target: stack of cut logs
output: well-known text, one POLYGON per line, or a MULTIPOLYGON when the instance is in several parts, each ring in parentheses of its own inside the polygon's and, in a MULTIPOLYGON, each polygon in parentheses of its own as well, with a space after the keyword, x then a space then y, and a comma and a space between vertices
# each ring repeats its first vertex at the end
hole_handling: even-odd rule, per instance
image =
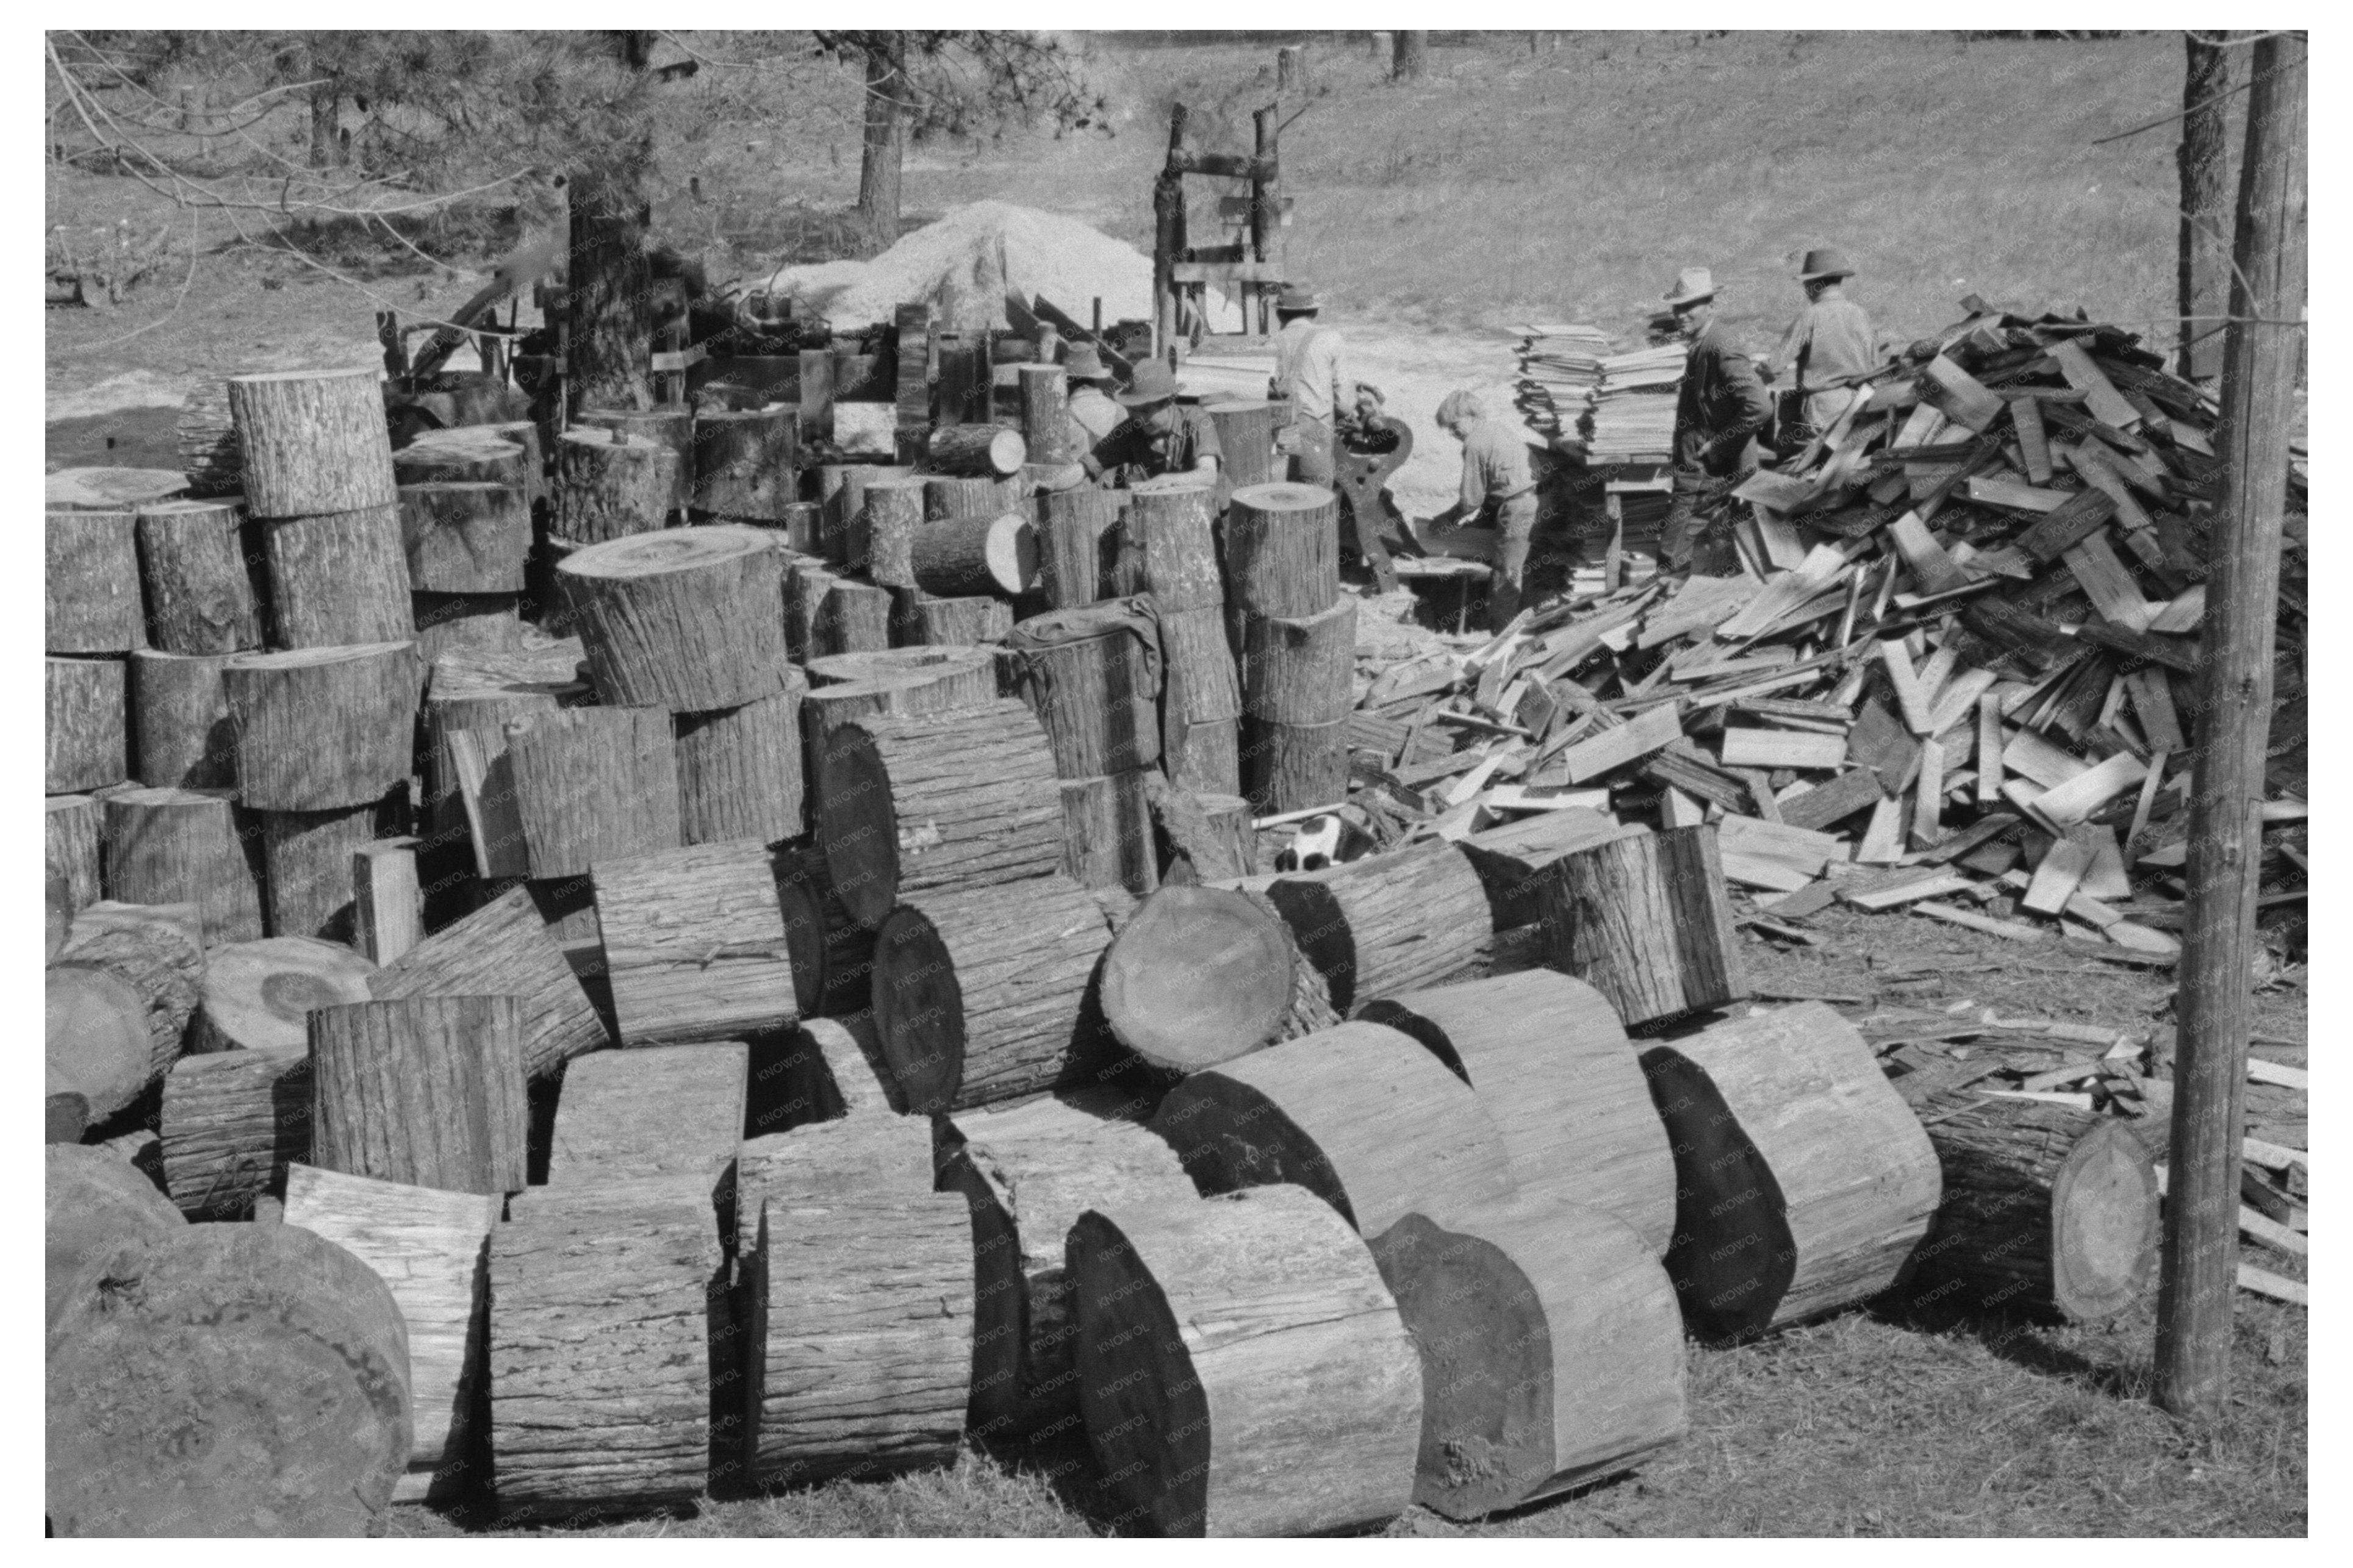
MULTIPOLYGON (((1417 1503, 1470 1519, 1627 1471, 1685 1428, 1683 1337, 1737 1338, 1838 1310, 1918 1276, 2089 1318, 2132 1301, 2151 1274, 2156 1194, 2150 1154, 2102 1121, 1982 1099, 1915 1116, 1860 1032, 1822 1005, 1749 1010, 1725 879, 1728 826, 1638 824, 1549 798, 1489 833, 1401 832, 1393 812, 1383 851, 1293 875, 1260 876, 1237 728, 1248 717, 1256 797, 1328 806, 1345 793, 1351 643, 1328 493, 1272 481, 1238 493, 1219 561, 1210 487, 1191 479, 1024 500, 1023 454, 1057 450, 1060 374, 1022 367, 1018 431, 988 423, 987 354, 901 311, 895 345, 897 465, 845 462, 841 364, 725 373, 682 417, 624 411, 554 439, 555 531, 530 548, 541 624, 440 649, 419 702, 415 629, 427 595, 493 600, 445 622, 505 622, 533 482, 521 442, 450 431, 390 454, 360 374, 239 378, 231 392, 268 593, 248 582, 235 505, 128 514, 51 545, 51 665, 102 665, 148 641, 217 662, 225 773, 50 809, 47 1515, 58 1533, 378 1531, 394 1503, 483 1504, 526 1521, 952 1464, 965 1440, 1083 1425, 1124 1522, 1172 1533, 1303 1533, 1362 1526, 1417 1503), (235 605, 203 649, 167 642, 149 517, 235 605), (78 552, 136 545, 147 603, 107 606, 78 552), (417 765, 429 841, 375 837, 417 765), (927 429, 911 419, 928 356, 953 416, 927 429)), ((52 675, 52 792, 123 784, 118 679, 113 757, 59 771, 52 675)))

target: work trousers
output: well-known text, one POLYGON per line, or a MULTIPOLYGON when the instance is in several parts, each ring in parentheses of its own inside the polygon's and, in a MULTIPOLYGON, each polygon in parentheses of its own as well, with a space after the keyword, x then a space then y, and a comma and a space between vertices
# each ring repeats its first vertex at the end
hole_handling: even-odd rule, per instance
POLYGON ((1499 530, 1488 597, 1489 620, 1492 630, 1499 631, 1518 613, 1525 583, 1525 574, 1538 510, 1536 495, 1532 490, 1491 508, 1499 530))

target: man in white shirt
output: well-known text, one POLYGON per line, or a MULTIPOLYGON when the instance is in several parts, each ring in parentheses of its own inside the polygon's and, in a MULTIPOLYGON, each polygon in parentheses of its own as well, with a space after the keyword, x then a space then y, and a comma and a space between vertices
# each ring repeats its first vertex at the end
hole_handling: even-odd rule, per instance
POLYGON ((1303 285, 1286 286, 1277 300, 1277 314, 1282 325, 1276 339, 1277 360, 1271 395, 1290 399, 1294 416, 1281 446, 1296 456, 1296 478, 1303 482, 1331 486, 1335 473, 1334 446, 1337 417, 1348 405, 1349 388, 1342 364, 1343 341, 1337 330, 1319 322, 1320 299, 1303 285))

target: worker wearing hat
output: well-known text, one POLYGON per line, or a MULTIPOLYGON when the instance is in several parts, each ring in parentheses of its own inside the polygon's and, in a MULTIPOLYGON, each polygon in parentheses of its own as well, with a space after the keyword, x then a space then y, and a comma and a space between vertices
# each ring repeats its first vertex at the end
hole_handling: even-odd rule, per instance
POLYGON ((1840 250, 1825 247, 1806 251, 1798 276, 1809 301, 1761 366, 1765 379, 1778 383, 1786 373, 1795 375, 1788 389, 1799 401, 1794 418, 1785 418, 1784 451, 1828 428, 1852 399, 1852 384, 1877 367, 1880 360, 1871 322, 1861 306, 1846 297, 1842 283, 1855 272, 1840 250))
POLYGON ((1296 456, 1296 477, 1303 482, 1331 486, 1335 476, 1335 442, 1341 417, 1346 410, 1349 384, 1342 366, 1343 339, 1335 328, 1319 322, 1320 298, 1307 287, 1288 284, 1277 298, 1276 311, 1281 326, 1276 340, 1276 371, 1271 382, 1271 395, 1289 399, 1294 418, 1278 441, 1279 448, 1296 456))
MULTIPOLYGON (((1771 419, 1771 404, 1751 360, 1716 317, 1713 278, 1707 268, 1683 268, 1664 297, 1688 348, 1685 370, 1680 385, 1673 444, 1674 502, 1662 528, 1662 549, 1668 564, 1677 569, 1692 566, 1702 527, 1697 509, 1705 492, 1717 491, 1755 468, 1754 439, 1771 419)), ((1719 548, 1697 565, 1712 575, 1737 572, 1737 558, 1719 548)))
POLYGON ((1505 420, 1492 417, 1480 394, 1468 388, 1449 393, 1436 410, 1436 424, 1462 443, 1462 469, 1457 504, 1430 520, 1433 531, 1441 534, 1458 527, 1490 521, 1498 531, 1488 598, 1490 627, 1500 632, 1518 612, 1538 506, 1528 443, 1523 432, 1505 420))
POLYGON ((1228 498, 1228 486, 1221 470, 1221 450, 1214 423, 1199 407, 1176 404, 1178 389, 1173 370, 1155 357, 1138 363, 1132 384, 1114 399, 1128 412, 1128 418, 1094 447, 1083 460, 1086 474, 1100 485, 1127 488, 1141 479, 1174 473, 1193 473, 1216 485, 1216 505, 1222 511, 1228 498))

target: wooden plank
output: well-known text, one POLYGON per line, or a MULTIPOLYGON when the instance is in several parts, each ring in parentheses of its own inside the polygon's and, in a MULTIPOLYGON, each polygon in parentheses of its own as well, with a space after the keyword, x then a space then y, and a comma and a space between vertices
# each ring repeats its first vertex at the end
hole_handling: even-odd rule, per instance
POLYGON ((2001 920, 1936 900, 1922 900, 1912 904, 1911 911, 1994 936, 2028 943, 2042 942, 2049 940, 2048 933, 2040 928, 2021 922, 2001 920))
POLYGON ((1931 594, 1943 594, 1969 586, 1973 580, 1955 563, 1916 511, 1907 510, 1890 526, 1889 535, 1925 591, 1931 594))
POLYGON ((2030 482, 2037 486, 2047 485, 2053 477, 2047 434, 2040 405, 2032 396, 2011 399, 2010 404, 2024 470, 2030 482))
POLYGON ((1672 704, 1649 709, 1623 725, 1573 744, 1560 753, 1559 762, 1571 784, 1583 784, 1662 749, 1682 735, 1681 725, 1672 704))
MULTIPOLYGON (((2054 490, 1997 477, 1981 476, 1968 479, 1963 488, 1968 499, 1973 502, 2038 514, 2051 513, 2073 498, 2070 492, 2054 490)), ((2020 400, 2013 407, 2031 406, 2031 400, 2020 400)), ((2048 449, 2043 454, 2045 475, 2048 479, 2048 449)))
POLYGON ((2193 584, 2158 611, 2146 629, 2150 632, 2170 635, 2187 635, 2195 631, 2201 622, 2206 602, 2205 584, 2193 584))
POLYGON ((1941 816, 1944 788, 1944 747, 1934 739, 1923 742, 1921 765, 1915 787, 1911 826, 1911 840, 1916 847, 1933 847, 1941 838, 1941 816))
POLYGON ((2081 822, 2115 797, 2139 784, 2148 772, 2145 764, 2128 752, 2119 752, 2043 794, 2035 803, 2038 812, 2061 829, 2081 822))
POLYGON ((1810 874, 1819 874, 1831 861, 1848 862, 1852 847, 1831 835, 1783 823, 1770 823, 1737 814, 1727 814, 1717 824, 1719 847, 1725 850, 1736 849, 1753 856, 1767 856, 1806 868, 1810 874))
POLYGON ((2069 546, 2097 531, 2117 513, 2115 499, 2098 489, 2089 489, 2071 494, 2061 507, 2046 514, 2015 541, 2016 545, 2047 565, 2058 559, 2069 546))
POLYGON ((1933 714, 1916 672, 1900 639, 1890 638, 1878 642, 1877 649, 1901 708, 1905 727, 1915 736, 1926 736, 1932 733, 1930 723, 1933 714))
POLYGON ((2063 837, 2053 842, 2036 869, 2021 906, 2042 913, 2057 915, 2073 895, 2092 861, 2092 852, 2084 844, 2063 837))
POLYGON ((1725 847, 1719 850, 1725 881, 1736 886, 1778 892, 1795 892, 1810 885, 1813 879, 1808 872, 1790 863, 1770 856, 1747 853, 1725 847))
POLYGON ((2187 744, 2164 669, 2146 667, 2126 671, 2123 677, 2135 715, 2153 752, 2178 751, 2187 744))
POLYGON ((2104 537, 2094 532, 2064 552, 2066 564, 2103 618, 2136 633, 2146 631, 2157 616, 2157 606, 2148 604, 2130 573, 2123 566, 2104 537))
POLYGON ((1848 741, 1844 735, 1809 731, 1733 726, 1724 730, 1720 761, 1728 767, 1833 769, 1842 766, 1847 759, 1848 741))
POLYGON ((2129 900, 2134 894, 2113 827, 2086 826, 2075 831, 2092 846, 2094 860, 2081 885, 2081 892, 2093 899, 2114 900, 2129 900))
POLYGON ((2013 731, 2000 751, 2005 769, 2046 789, 2055 788, 2090 772, 2092 764, 2060 749, 2029 729, 2013 731))
POLYGON ((2309 1307, 2308 1290, 2306 1285, 2242 1262, 2237 1268, 2236 1281, 2241 1289, 2293 1305, 2309 1307))
POLYGON ((1875 770, 1883 793, 1899 794, 1909 785, 1917 763, 1917 742, 1875 698, 1864 703, 1849 735, 1849 757, 1875 770))
POLYGON ((1704 822, 1705 813, 1700 804, 1680 789, 1669 785, 1663 787, 1662 801, 1662 827, 1670 830, 1701 826, 1704 822))
POLYGON ((1899 452, 1915 449, 1929 444, 1941 431, 1947 422, 1941 411, 1926 401, 1915 405, 1890 444, 1890 450, 1899 452))
POLYGON ((1892 865, 1902 858, 1902 801, 1896 796, 1884 796, 1878 801, 1861 843, 1853 855, 1857 863, 1892 865))
POLYGON ((1869 910, 1880 910, 1926 899, 1936 899, 1945 894, 1968 890, 1975 886, 1971 879, 1956 872, 1939 870, 1922 873, 1885 886, 1867 889, 1841 888, 1838 894, 1843 902, 1869 910))
POLYGON ((2078 890, 2068 898, 2063 907, 2063 914, 2104 931, 2125 918, 2120 912, 2082 890, 2080 887, 2078 890))
POLYGON ((2138 412, 2126 400, 2079 342, 2071 339, 2051 344, 2047 351, 2069 385, 2085 394, 2085 408, 2094 418, 2126 432, 2141 421, 2138 412))
POLYGON ((1857 767, 1779 805, 1783 826, 1820 830, 1877 804, 1885 795, 1876 773, 1869 767, 1857 767))
POLYGON ((2062 449, 2071 466, 2087 485, 2105 495, 2116 506, 2117 521, 2125 527, 2135 529, 2151 527, 2152 520, 2131 492, 2124 478, 2094 446, 2087 443, 2062 449))
POLYGON ((378 840, 355 850, 353 857, 354 917, 358 949, 377 966, 387 965, 424 940, 423 897, 418 874, 417 854, 419 841, 412 837, 378 840))
POLYGON ((1948 356, 1939 353, 1922 370, 1920 390, 1924 404, 1933 404, 1952 421, 1981 435, 1996 422, 2004 408, 2004 401, 1948 356))
POLYGON ((1990 670, 1971 669, 1963 671, 1947 683, 1935 700, 1930 715, 1930 735, 1942 736, 1968 721, 1976 711, 1980 699, 1995 683, 1998 678, 1990 670))

